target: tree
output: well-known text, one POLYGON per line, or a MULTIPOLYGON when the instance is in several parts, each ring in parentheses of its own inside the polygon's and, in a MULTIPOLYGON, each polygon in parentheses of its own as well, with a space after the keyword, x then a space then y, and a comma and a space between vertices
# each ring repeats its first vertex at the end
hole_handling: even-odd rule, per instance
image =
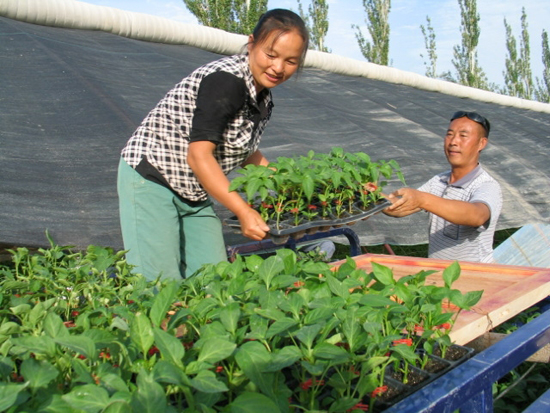
POLYGON ((512 34, 512 28, 504 18, 504 23, 506 34, 506 46, 508 55, 505 60, 505 70, 503 73, 505 85, 502 91, 505 94, 512 96, 519 96, 523 94, 522 85, 520 82, 520 69, 519 67, 520 63, 518 57, 516 41, 515 37, 512 34))
POLYGON ((516 40, 512 33, 511 27, 504 18, 504 22, 506 33, 506 45, 508 53, 505 62, 505 70, 503 73, 505 82, 505 86, 502 92, 511 96, 515 96, 526 99, 531 99, 533 94, 533 82, 530 61, 530 53, 529 36, 527 22, 527 18, 524 7, 521 16, 522 33, 520 41, 520 49, 518 54, 516 40))
MULTIPOLYGON (((425 46, 427 51, 427 55, 429 60, 429 65, 425 60, 424 64, 426 67, 426 71, 425 73, 427 77, 436 78, 437 76, 437 58, 435 37, 435 33, 431 24, 430 18, 426 15, 427 26, 421 25, 420 28, 424 37, 425 46)), ((425 59, 424 55, 420 54, 423 59, 425 59)))
POLYGON ((310 36, 310 48, 316 50, 327 52, 331 51, 324 45, 324 40, 328 31, 329 24, 328 21, 328 3, 324 0, 312 0, 308 8, 308 14, 304 13, 301 0, 298 0, 299 11, 301 16, 305 22, 310 36))
POLYGON ((530 46, 528 28, 527 20, 527 16, 524 8, 522 8, 522 15, 521 20, 522 34, 520 44, 521 72, 524 94, 524 99, 531 99, 533 95, 533 81, 531 68, 530 61, 531 58, 530 53, 530 46))
POLYGON ((388 18, 391 7, 391 0, 363 0, 363 5, 367 15, 366 21, 371 39, 371 41, 366 40, 360 28, 356 25, 352 25, 352 28, 356 29, 355 35, 362 53, 367 60, 373 63, 387 66, 389 62, 389 48, 390 30, 388 18))
POLYGON ((485 74, 479 65, 477 57, 477 49, 480 33, 479 23, 480 17, 477 11, 476 0, 458 0, 461 13, 461 26, 460 28, 462 41, 461 45, 454 45, 453 52, 454 57, 452 63, 456 70, 456 80, 451 74, 446 74, 451 80, 464 85, 482 89, 489 89, 489 85, 485 74))
POLYGON ((550 103, 550 51, 548 38, 548 34, 544 29, 542 32, 542 61, 544 66, 542 79, 537 78, 537 87, 535 90, 535 95, 537 100, 546 103, 550 103))
POLYGON ((200 23, 206 26, 218 28, 229 32, 243 34, 251 34, 261 15, 267 11, 267 4, 268 0, 183 0, 189 11, 195 15, 200 23))

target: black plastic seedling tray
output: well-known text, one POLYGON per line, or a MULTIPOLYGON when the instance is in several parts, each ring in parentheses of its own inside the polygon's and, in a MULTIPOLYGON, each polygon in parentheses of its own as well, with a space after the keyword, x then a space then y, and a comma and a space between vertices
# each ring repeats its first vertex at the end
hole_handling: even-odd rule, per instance
MULTIPOLYGON (((430 363, 439 364, 437 371, 433 371, 428 368, 421 369, 416 367, 410 366, 410 373, 420 378, 420 381, 406 384, 395 378, 392 367, 388 366, 384 379, 384 383, 391 391, 384 397, 376 400, 374 412, 381 412, 417 391, 418 390, 447 373, 473 356, 476 351, 472 348, 453 344, 449 349, 456 350, 460 357, 455 359, 447 358, 443 359, 434 355, 429 356, 430 363)), ((419 355, 423 355, 423 350, 418 350, 419 355)))
MULTIPOLYGON (((353 225, 359 221, 364 220, 380 212, 392 203, 386 199, 383 199, 365 209, 361 209, 357 204, 353 205, 352 211, 347 210, 341 215, 337 217, 333 215, 319 219, 315 219, 308 221, 303 221, 296 225, 294 217, 286 217, 280 221, 277 229, 270 225, 269 235, 275 244, 280 244, 284 243, 291 237, 297 239, 301 238, 304 234, 310 234, 321 231, 323 232, 346 225, 353 225)), ((224 220, 224 224, 237 230, 240 231, 240 223, 235 217, 224 220)))

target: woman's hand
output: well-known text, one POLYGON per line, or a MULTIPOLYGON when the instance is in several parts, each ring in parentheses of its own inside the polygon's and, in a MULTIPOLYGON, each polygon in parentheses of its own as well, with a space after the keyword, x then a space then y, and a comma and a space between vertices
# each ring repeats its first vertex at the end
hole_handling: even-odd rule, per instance
POLYGON ((260 240, 264 238, 269 230, 269 226, 264 222, 259 213, 255 210, 251 208, 247 207, 248 208, 243 210, 240 214, 236 215, 240 222, 243 235, 253 240, 260 240))
MULTIPOLYGON (((260 240, 264 238, 269 229, 258 212, 249 207, 239 194, 233 191, 229 191, 230 183, 213 155, 215 144, 208 141, 198 141, 190 143, 188 156, 187 160, 196 177, 207 192, 214 198, 237 216, 241 224, 241 230, 245 236, 254 240, 260 240)), ((261 159, 264 157, 259 157, 256 159, 261 159)))

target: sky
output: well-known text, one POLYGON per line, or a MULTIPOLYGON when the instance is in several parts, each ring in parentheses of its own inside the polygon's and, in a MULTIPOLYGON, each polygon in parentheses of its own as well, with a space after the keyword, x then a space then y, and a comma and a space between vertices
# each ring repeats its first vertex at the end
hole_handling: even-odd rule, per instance
MULTIPOLYGON (((430 17, 436 37, 437 57, 437 72, 454 71, 452 63, 453 55, 453 47, 461 43, 460 24, 460 10, 458 0, 393 0, 389 17, 390 29, 390 66, 403 70, 425 75, 424 59, 419 54, 427 55, 420 25, 426 26, 426 16, 430 17)), ((481 33, 478 48, 478 61, 490 81, 499 85, 504 83, 503 72, 507 55, 504 19, 511 25, 513 34, 516 38, 518 50, 521 33, 521 20, 522 6, 526 11, 530 39, 531 59, 531 66, 534 78, 542 78, 543 65, 542 60, 541 34, 543 29, 550 33, 550 0, 477 0, 477 7, 480 18, 481 33)), ((329 27, 325 42, 331 53, 363 61, 365 60, 360 51, 352 24, 360 26, 366 38, 370 38, 365 21, 366 15, 362 0, 328 0, 329 12, 329 27)), ((196 19, 187 9, 183 0, 80 0, 88 3, 158 16, 186 23, 197 23, 196 19)), ((297 0, 269 0, 268 8, 285 8, 298 11, 297 0)), ((305 10, 310 0, 301 0, 305 10)))

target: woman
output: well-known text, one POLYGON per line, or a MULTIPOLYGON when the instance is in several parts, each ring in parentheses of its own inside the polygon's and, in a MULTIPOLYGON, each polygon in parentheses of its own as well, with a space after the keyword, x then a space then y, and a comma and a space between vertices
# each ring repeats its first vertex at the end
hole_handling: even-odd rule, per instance
POLYGON ((308 45, 308 34, 302 19, 290 10, 274 9, 264 14, 251 34, 244 54, 226 57, 200 67, 174 87, 147 116, 125 146, 119 166, 118 187, 122 234, 128 261, 148 279, 178 279, 192 275, 205 263, 216 263, 227 259, 220 220, 215 214, 209 195, 237 215, 244 235, 254 240, 264 239, 269 228, 256 211, 249 207, 237 193, 229 191, 229 182, 226 175, 236 168, 247 164, 264 165, 269 164, 257 147, 270 116, 272 105, 270 89, 288 80, 303 64, 308 45))

